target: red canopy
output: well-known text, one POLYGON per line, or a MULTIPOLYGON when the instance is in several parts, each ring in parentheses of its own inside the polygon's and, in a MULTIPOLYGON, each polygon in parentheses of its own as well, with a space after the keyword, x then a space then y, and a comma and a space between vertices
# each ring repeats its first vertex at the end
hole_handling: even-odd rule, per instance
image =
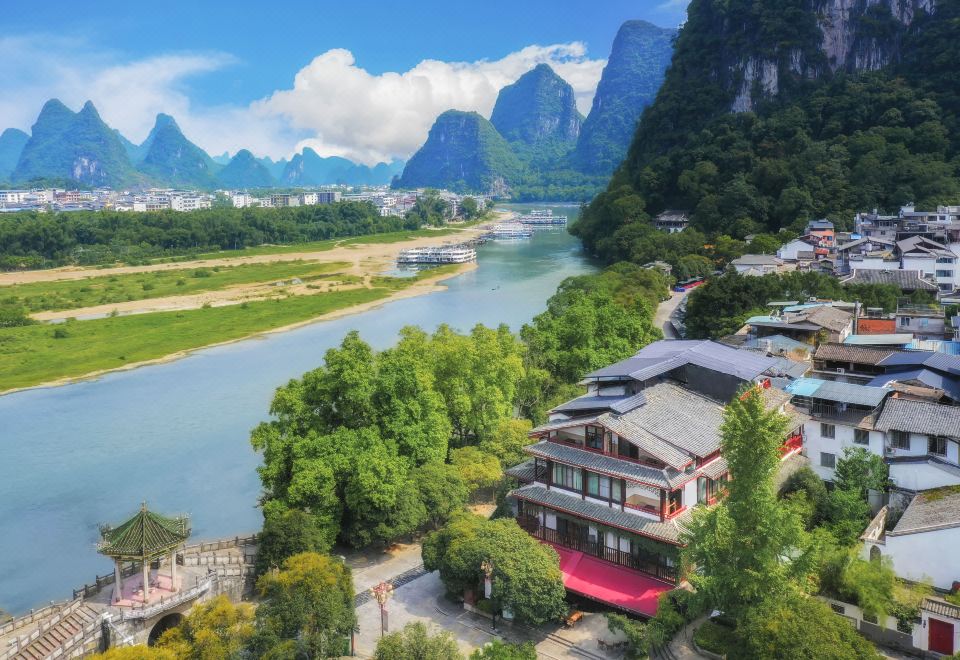
POLYGON ((570 591, 604 603, 650 617, 656 614, 659 595, 664 592, 672 590, 674 586, 637 572, 576 551, 552 545, 560 557, 560 566, 565 587, 570 591))

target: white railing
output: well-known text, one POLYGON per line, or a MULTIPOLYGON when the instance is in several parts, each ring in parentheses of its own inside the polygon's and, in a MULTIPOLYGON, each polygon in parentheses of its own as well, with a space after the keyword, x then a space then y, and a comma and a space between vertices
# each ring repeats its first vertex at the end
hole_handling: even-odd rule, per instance
POLYGON ((22 637, 18 637, 10 642, 10 646, 4 654, 0 656, 0 660, 6 660, 14 657, 24 648, 40 637, 67 617, 74 613, 83 603, 83 599, 76 599, 63 607, 46 621, 42 622, 38 628, 28 635, 22 637))
POLYGON ((150 618, 161 612, 198 597, 210 589, 217 578, 216 574, 210 574, 198 583, 195 587, 178 593, 167 599, 163 599, 156 603, 134 608, 123 608, 120 620, 141 620, 150 618))
POLYGON ((884 505, 870 523, 864 532, 861 536, 861 540, 870 541, 880 544, 884 544, 884 537, 886 520, 888 512, 888 507, 884 505))
POLYGON ((0 627, 0 637, 5 636, 13 631, 26 626, 38 620, 43 619, 49 616, 54 612, 59 610, 69 605, 72 601, 66 600, 58 603, 54 603, 32 611, 30 613, 15 618, 0 627))

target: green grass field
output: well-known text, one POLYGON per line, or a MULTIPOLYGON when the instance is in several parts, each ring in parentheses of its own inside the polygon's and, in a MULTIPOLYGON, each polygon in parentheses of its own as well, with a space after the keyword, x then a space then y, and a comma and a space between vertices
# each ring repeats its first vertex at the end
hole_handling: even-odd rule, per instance
POLYGON ((266 264, 245 264, 236 266, 170 270, 136 274, 97 276, 82 280, 67 280, 51 282, 41 282, 0 287, 0 303, 18 305, 26 308, 29 312, 66 310, 98 305, 189 294, 218 290, 241 284, 282 281, 298 278, 305 282, 326 277, 350 265, 343 262, 322 263, 299 260, 266 264))
POLYGON ((0 329, 0 391, 40 384, 67 377, 76 377, 106 369, 110 369, 220 342, 236 339, 310 319, 337 310, 385 298, 392 292, 390 288, 374 288, 289 297, 215 308, 133 315, 57 324, 42 324, 0 329))

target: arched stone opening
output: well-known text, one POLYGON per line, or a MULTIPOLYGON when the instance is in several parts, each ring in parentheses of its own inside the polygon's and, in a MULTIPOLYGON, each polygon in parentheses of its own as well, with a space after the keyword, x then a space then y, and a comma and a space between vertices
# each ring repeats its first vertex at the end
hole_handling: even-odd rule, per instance
POLYGON ((184 618, 182 614, 178 613, 170 613, 161 618, 153 627, 149 633, 148 642, 148 646, 154 646, 157 641, 164 632, 181 624, 184 618))
POLYGON ((875 545, 871 547, 869 552, 870 562, 880 562, 881 558, 881 552, 879 548, 875 545))

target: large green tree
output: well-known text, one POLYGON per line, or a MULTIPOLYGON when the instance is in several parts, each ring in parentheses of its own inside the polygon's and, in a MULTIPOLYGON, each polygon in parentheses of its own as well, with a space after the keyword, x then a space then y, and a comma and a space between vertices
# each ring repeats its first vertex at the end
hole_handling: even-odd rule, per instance
POLYGON ((429 570, 439 570, 441 578, 448 591, 454 594, 476 589, 483 579, 481 564, 488 560, 493 563, 492 591, 491 598, 498 607, 511 610, 518 621, 535 625, 556 620, 566 612, 565 593, 556 552, 532 538, 511 519, 488 520, 468 513, 455 515, 444 528, 428 535, 424 540, 422 552, 425 567, 429 570))
POLYGON ((374 660, 462 660, 463 656, 459 651, 457 644, 449 632, 443 631, 434 635, 430 634, 425 624, 421 622, 414 622, 406 625, 403 629, 383 636, 378 642, 373 656, 374 660))
POLYGON ((278 648, 294 647, 302 657, 340 657, 344 650, 344 640, 348 638, 356 624, 353 584, 350 569, 341 561, 330 556, 313 553, 302 553, 286 559, 281 570, 265 574, 258 579, 257 587, 261 602, 256 611, 257 631, 252 644, 255 653, 278 652, 278 648))
POLYGON ((778 597, 791 591, 813 568, 813 553, 798 516, 778 501, 773 480, 780 465, 780 449, 786 434, 786 418, 776 410, 766 410, 762 390, 752 387, 743 391, 726 407, 722 427, 722 450, 730 468, 728 494, 718 507, 695 510, 693 519, 684 535, 687 546, 683 554, 686 563, 696 567, 689 578, 707 603, 735 617, 740 617, 752 606, 769 597, 778 597))

